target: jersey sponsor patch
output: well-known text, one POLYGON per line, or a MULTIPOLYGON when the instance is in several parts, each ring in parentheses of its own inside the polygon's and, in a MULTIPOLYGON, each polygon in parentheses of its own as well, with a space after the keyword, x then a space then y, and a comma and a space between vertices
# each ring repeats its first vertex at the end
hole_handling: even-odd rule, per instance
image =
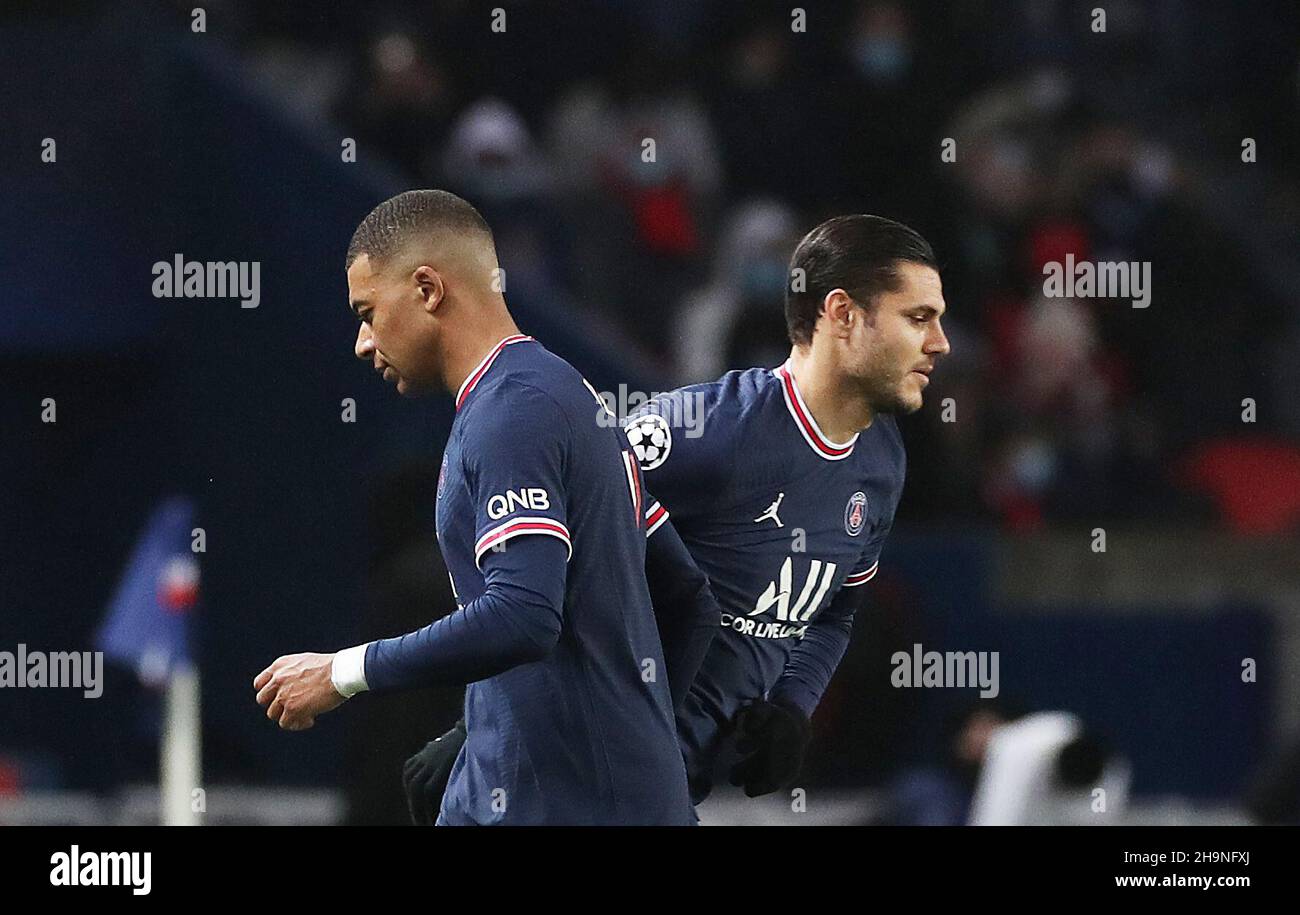
POLYGON ((486 513, 491 520, 498 520, 521 508, 531 511, 545 511, 550 509, 551 504, 547 490, 537 487, 528 487, 517 490, 510 490, 503 494, 492 494, 486 502, 486 513))
POLYGON ((809 570, 795 598, 793 586, 794 569, 791 557, 787 557, 782 565, 777 579, 770 582, 747 616, 753 617, 771 612, 779 622, 808 622, 820 606, 834 579, 837 563, 811 559, 809 570))
POLYGON ((740 634, 756 638, 778 640, 790 638, 802 639, 808 629, 808 625, 793 625, 786 623, 750 619, 724 612, 721 616, 721 627, 735 631, 740 634))
POLYGON ((863 491, 857 491, 849 499, 845 509, 844 524, 846 532, 851 536, 857 536, 863 531, 866 514, 867 497, 863 491))
POLYGON ((662 465, 671 451, 672 440, 669 422, 663 417, 654 413, 646 413, 629 422, 625 431, 643 471, 650 471, 662 465))

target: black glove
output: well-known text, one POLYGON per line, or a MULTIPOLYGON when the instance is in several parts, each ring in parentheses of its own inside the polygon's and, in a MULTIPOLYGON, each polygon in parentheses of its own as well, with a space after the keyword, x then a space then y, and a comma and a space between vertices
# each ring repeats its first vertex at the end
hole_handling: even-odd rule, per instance
POLYGON ((731 769, 730 784, 744 787, 747 796, 754 797, 770 793, 790 784, 798 775, 811 734, 810 723, 801 711, 792 705, 761 700, 739 710, 733 722, 737 750, 747 756, 731 769))
POLYGON ((439 814, 442 799, 455 761, 466 739, 465 720, 461 719, 450 731, 429 743, 405 762, 403 770, 403 783, 413 824, 419 826, 433 826, 439 814))

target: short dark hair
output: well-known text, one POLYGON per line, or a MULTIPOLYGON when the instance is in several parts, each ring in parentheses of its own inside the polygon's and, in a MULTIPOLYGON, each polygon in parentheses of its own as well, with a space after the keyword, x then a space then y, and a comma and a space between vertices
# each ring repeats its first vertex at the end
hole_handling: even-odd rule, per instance
POLYGON ((790 263, 790 282, 787 287, 785 309, 788 336, 793 344, 809 344, 826 296, 832 289, 843 288, 857 303, 867 306, 882 292, 896 291, 899 285, 898 265, 902 262, 916 263, 939 269, 931 245, 916 230, 885 217, 863 214, 836 216, 822 223, 806 234, 796 247, 790 263))
POLYGON ((366 254, 373 260, 385 258, 414 236, 421 233, 446 231, 480 233, 492 243, 492 231, 477 209, 459 196, 443 190, 421 189, 403 192, 382 202, 365 217, 354 232, 347 251, 346 264, 349 268, 360 255, 366 254))

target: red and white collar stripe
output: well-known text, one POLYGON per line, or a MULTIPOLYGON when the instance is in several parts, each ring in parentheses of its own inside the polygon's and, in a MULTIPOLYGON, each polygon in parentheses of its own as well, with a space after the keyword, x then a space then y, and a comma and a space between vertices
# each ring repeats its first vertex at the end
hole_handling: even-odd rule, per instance
POLYGON ((812 413, 806 405, 787 362, 773 371, 782 384, 782 391, 785 402, 803 438, 816 453, 828 460, 842 460, 850 455, 859 436, 856 432, 847 443, 834 443, 820 430, 812 413))
POLYGON ((456 400, 456 408, 458 411, 464 401, 484 376, 503 349, 509 345, 534 340, 530 335, 516 334, 507 337, 498 342, 464 381, 457 393, 456 400))

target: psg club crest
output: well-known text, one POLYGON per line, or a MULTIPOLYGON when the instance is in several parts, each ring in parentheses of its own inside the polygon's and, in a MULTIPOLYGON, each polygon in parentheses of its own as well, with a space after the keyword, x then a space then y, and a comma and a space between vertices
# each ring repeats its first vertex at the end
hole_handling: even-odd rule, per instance
POLYGON ((865 523, 867 498, 864 492, 858 491, 853 494, 848 501, 845 512, 845 529, 850 536, 858 536, 862 531, 865 523))
POLYGON ((653 413, 646 413, 630 421, 627 425, 625 431, 643 471, 653 470, 663 464, 670 452, 672 443, 669 424, 663 416, 653 413))
POLYGON ((447 464, 447 458, 444 453, 437 482, 436 491, 436 499, 440 499, 443 494, 445 483, 447 464))

